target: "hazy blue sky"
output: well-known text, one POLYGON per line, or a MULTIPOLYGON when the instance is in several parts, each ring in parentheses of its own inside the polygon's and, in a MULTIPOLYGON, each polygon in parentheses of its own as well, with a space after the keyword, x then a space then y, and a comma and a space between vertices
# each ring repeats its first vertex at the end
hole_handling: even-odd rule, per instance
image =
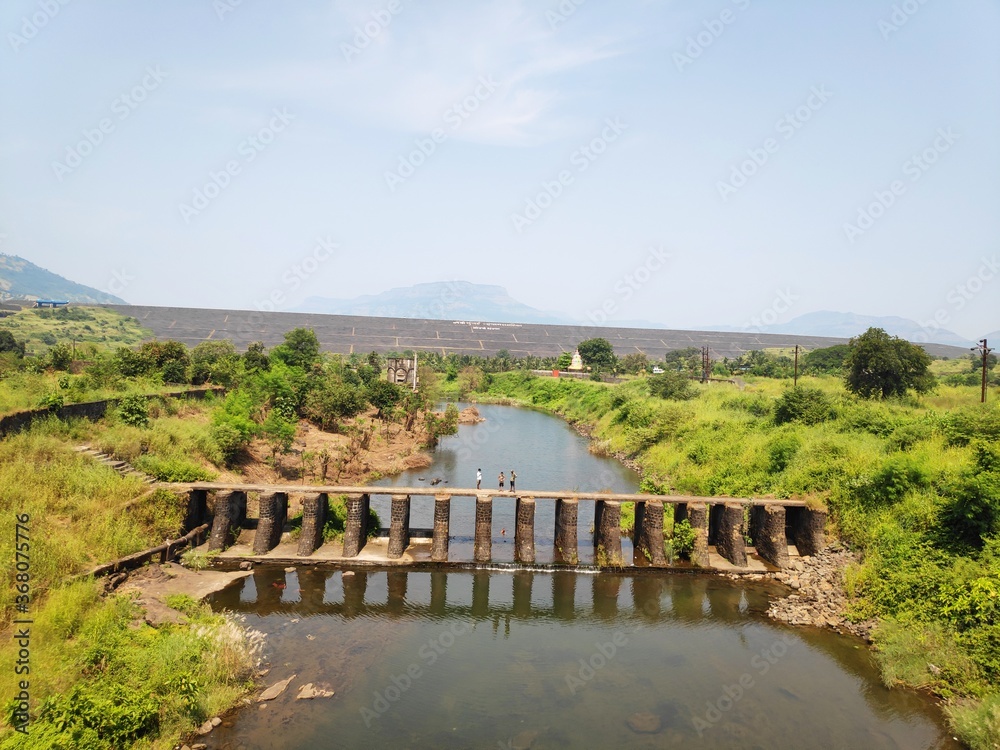
POLYGON ((617 320, 648 319, 673 327, 783 320, 822 309, 933 320, 970 338, 1000 328, 1000 43, 1000 1, 887 0, 648 2, 420 2, 408 1, 271 3, 263 0, 173 0, 166 2, 7 0, 0 11, 0 91, 4 104, 0 130, 0 249, 140 304, 255 308, 273 296, 287 310, 309 295, 349 297, 418 282, 457 279, 504 285, 514 297, 535 307, 617 320))

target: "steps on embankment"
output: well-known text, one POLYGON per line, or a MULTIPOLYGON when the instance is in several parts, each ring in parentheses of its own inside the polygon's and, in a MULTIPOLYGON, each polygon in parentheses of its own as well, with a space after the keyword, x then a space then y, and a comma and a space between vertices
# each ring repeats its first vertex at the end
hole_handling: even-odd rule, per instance
POLYGON ((111 456, 85 445, 73 448, 77 452, 91 457, 114 470, 123 477, 132 477, 140 479, 146 483, 151 485, 159 483, 157 479, 137 469, 127 462, 118 460, 111 456))

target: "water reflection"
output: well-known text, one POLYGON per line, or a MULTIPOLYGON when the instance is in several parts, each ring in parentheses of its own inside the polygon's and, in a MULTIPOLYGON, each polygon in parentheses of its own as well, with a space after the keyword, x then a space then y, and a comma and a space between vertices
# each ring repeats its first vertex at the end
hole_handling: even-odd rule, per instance
POLYGON ((262 568, 211 599, 213 607, 245 613, 248 624, 269 633, 270 682, 297 675, 291 690, 264 709, 250 708, 239 714, 234 727, 213 731, 209 748, 478 747, 514 746, 547 747, 791 747, 952 748, 935 708, 918 695, 882 688, 867 651, 856 640, 817 630, 792 630, 763 619, 771 589, 703 575, 585 575, 571 572, 399 570, 338 570, 262 568), (294 687, 307 682, 331 685, 337 696, 325 701, 294 701, 294 687), (725 690, 749 679, 739 699, 727 703, 725 690))

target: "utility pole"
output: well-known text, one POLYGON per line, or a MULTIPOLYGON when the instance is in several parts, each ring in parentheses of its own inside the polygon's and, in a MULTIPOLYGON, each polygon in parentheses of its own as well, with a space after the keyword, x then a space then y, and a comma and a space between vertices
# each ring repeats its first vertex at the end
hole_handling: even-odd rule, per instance
POLYGON ((710 364, 709 349, 707 346, 702 346, 702 382, 707 383, 709 379, 710 364))
POLYGON ((798 368, 799 345, 797 343, 795 346, 794 361, 794 367, 793 386, 797 388, 798 368))
POLYGON ((970 348, 973 352, 981 352, 982 360, 981 399, 981 403, 986 403, 988 361, 988 357, 993 350, 987 346, 987 339, 984 338, 978 342, 978 346, 970 348))

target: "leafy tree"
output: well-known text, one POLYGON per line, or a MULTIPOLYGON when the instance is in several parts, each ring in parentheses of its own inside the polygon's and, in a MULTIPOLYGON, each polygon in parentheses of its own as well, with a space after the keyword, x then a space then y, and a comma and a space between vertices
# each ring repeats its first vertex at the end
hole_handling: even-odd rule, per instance
POLYGON ((228 340, 211 340, 198 343, 191 352, 191 383, 198 385, 208 382, 218 383, 227 386, 231 384, 236 372, 239 357, 232 342, 228 340))
POLYGON ((623 372, 635 375, 645 371, 648 365, 648 358, 646 354, 639 352, 633 352, 620 359, 620 367, 623 372))
POLYGON ((1000 533, 1000 452, 985 443, 977 443, 975 447, 975 463, 973 469, 945 488, 946 501, 941 511, 942 532, 939 536, 948 546, 969 548, 977 550, 982 549, 987 539, 1000 533))
POLYGON ((72 361, 72 352, 69 346, 64 343, 60 343, 52 347, 47 354, 51 367, 56 370, 64 371, 69 369, 72 361))
POLYGON ((603 338, 593 338, 580 342, 578 350, 584 364, 597 369, 613 370, 617 360, 612 346, 608 340, 603 338))
POLYGON ((272 409, 261 427, 262 433, 272 451, 272 459, 276 458, 278 452, 287 453, 291 448, 296 432, 296 422, 282 415, 278 409, 272 409))
POLYGON ((689 377, 683 373, 669 371, 661 374, 653 375, 646 380, 651 394, 660 398, 675 400, 688 400, 697 395, 689 377))
POLYGON ((383 380, 377 380, 368 386, 368 400, 378 410, 377 417, 384 420, 388 418, 394 408, 403 399, 403 392, 396 384, 383 380))
POLYGON ((12 352, 18 357, 23 357, 25 353, 25 344, 22 342, 18 342, 10 331, 5 329, 0 331, 0 353, 5 352, 12 352))
POLYGON ((558 357, 557 364, 557 369, 561 370, 565 370, 569 368, 572 363, 572 354, 568 352, 564 352, 558 357))
POLYGON ((258 341, 250 344, 243 356, 243 361, 246 371, 250 373, 269 370, 270 365, 270 361, 266 353, 265 347, 263 343, 258 341))
POLYGON ((319 381, 306 397, 305 408, 305 416, 320 426, 323 430, 331 429, 336 433, 340 421, 360 413, 367 405, 364 391, 361 387, 349 384, 336 377, 329 377, 319 381))
POLYGON ((865 333, 850 340, 848 356, 845 361, 845 380, 847 388, 854 393, 864 397, 876 397, 885 398, 902 395, 911 389, 920 392, 927 392, 935 386, 935 379, 928 369, 932 359, 921 347, 889 334, 881 328, 870 328, 865 333))
POLYGON ((801 358, 802 371, 806 373, 823 374, 840 374, 850 350, 848 345, 842 344, 809 351, 801 358))
POLYGON ((442 416, 430 411, 425 412, 425 425, 428 437, 428 447, 436 447, 441 437, 457 433, 459 413, 457 406, 453 403, 449 403, 442 416))
POLYGON ((297 328, 284 334, 284 342, 272 350, 271 357, 288 365, 308 369, 319 359, 319 342, 313 329, 297 328))

